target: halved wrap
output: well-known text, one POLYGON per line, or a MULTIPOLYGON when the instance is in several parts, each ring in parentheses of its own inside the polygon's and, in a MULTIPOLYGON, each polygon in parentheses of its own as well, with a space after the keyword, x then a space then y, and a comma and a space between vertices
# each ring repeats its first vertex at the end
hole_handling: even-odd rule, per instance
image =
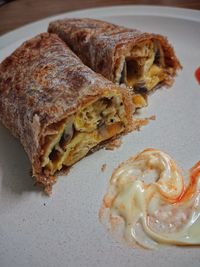
POLYGON ((24 43, 0 64, 0 119, 5 126, 11 131, 13 135, 19 138, 27 153, 32 165, 32 170, 37 182, 43 184, 46 190, 50 190, 56 179, 56 174, 60 171, 66 170, 70 166, 85 156, 91 149, 96 148, 102 144, 105 140, 109 140, 118 135, 128 132, 132 123, 132 118, 133 106, 126 92, 87 67, 81 61, 66 45, 57 35, 47 33, 43 33, 24 43))
POLYGON ((166 38, 160 35, 151 33, 143 33, 137 30, 127 28, 102 21, 86 18, 78 19, 76 18, 72 19, 68 19, 58 20, 50 23, 47 31, 58 34, 61 39, 65 41, 74 52, 80 57, 82 61, 96 72, 101 74, 108 79, 119 84, 123 83, 128 87, 134 89, 135 94, 133 100, 139 105, 144 105, 145 100, 138 96, 144 96, 150 91, 162 85, 171 85, 174 77, 181 66, 175 54, 174 50, 166 38))

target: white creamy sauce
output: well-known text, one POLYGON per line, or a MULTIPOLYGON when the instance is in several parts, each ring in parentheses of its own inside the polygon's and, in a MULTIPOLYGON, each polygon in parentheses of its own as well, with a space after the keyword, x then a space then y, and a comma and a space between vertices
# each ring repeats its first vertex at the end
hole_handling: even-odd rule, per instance
POLYGON ((147 149, 123 163, 115 170, 110 180, 108 191, 104 198, 102 206, 99 213, 101 222, 105 224, 112 232, 124 240, 130 245, 139 245, 146 248, 155 248, 161 245, 200 245, 200 161, 190 170, 187 185, 186 185, 181 171, 176 165, 169 155, 161 151, 153 149, 147 149))

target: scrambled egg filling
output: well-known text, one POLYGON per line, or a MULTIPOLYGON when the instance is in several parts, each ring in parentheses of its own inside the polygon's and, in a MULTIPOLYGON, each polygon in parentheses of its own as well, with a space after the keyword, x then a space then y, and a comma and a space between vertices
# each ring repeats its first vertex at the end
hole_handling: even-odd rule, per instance
POLYGON ((50 126, 49 133, 45 138, 45 145, 43 146, 42 167, 48 170, 53 174, 58 170, 61 170, 63 166, 70 166, 82 158, 94 147, 101 142, 106 140, 122 132, 124 129, 127 122, 123 103, 120 95, 109 95, 93 102, 84 107, 69 119, 65 119, 57 123, 50 126))
POLYGON ((140 100, 138 94, 133 101, 138 107, 146 105, 142 96, 149 91, 153 89, 160 83, 165 80, 168 75, 168 69, 165 65, 165 62, 163 50, 159 42, 154 41, 150 40, 150 41, 143 42, 133 47, 131 51, 128 51, 126 55, 118 59, 117 69, 115 71, 115 81, 120 84, 123 83, 127 86, 134 89, 135 92, 140 93, 140 100))

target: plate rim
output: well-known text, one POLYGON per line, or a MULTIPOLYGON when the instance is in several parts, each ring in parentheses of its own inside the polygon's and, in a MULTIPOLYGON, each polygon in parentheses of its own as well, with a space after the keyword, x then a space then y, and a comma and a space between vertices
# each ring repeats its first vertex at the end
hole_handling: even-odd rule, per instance
POLYGON ((0 37, 0 50, 8 46, 14 42, 18 41, 21 39, 26 38, 27 32, 31 32, 38 26, 42 24, 48 23, 52 20, 61 19, 67 16, 70 17, 76 16, 75 17, 81 16, 84 17, 91 17, 100 18, 106 16, 116 16, 131 15, 135 16, 144 15, 149 15, 163 17, 173 18, 177 18, 191 21, 200 22, 200 10, 198 10, 183 8, 166 6, 152 5, 118 5, 114 6, 98 7, 93 8, 81 9, 73 11, 61 13, 59 14, 46 17, 43 19, 32 22, 13 30, 6 33, 0 37))
MULTIPOLYGON (((114 256, 118 251, 119 266, 121 261, 126 266, 134 265, 149 266, 153 264, 155 266, 162 264, 166 267, 173 266, 173 263, 177 266, 182 262, 184 266, 189 264, 194 267, 198 260, 199 253, 195 250, 190 254, 189 249, 186 249, 180 248, 179 249, 171 247, 165 249, 164 253, 160 254, 162 256, 157 258, 157 251, 147 251, 141 250, 139 251, 130 249, 121 243, 116 242, 105 230, 98 220, 98 210, 88 209, 84 213, 87 217, 92 216, 93 220, 92 221, 94 227, 89 233, 96 238, 101 237, 101 233, 106 237, 107 243, 105 243, 104 239, 100 240, 96 239, 94 243, 100 244, 106 247, 110 247, 110 249, 105 256, 105 261, 103 258, 105 250, 100 247, 94 247, 94 250, 91 254, 91 244, 87 245, 87 243, 81 241, 84 239, 84 232, 79 232, 83 234, 79 238, 75 235, 76 227, 75 229, 71 223, 72 232, 67 233, 69 224, 61 231, 55 234, 57 241, 54 237, 49 239, 52 228, 55 232, 56 227, 55 226, 59 224, 62 228, 67 217, 65 214, 71 214, 66 212, 66 210, 60 204, 65 202, 69 202, 72 208, 77 207, 69 201, 68 191, 64 192, 63 189, 59 191, 56 188, 52 198, 47 200, 43 198, 41 191, 39 194, 39 199, 35 194, 35 192, 30 191, 26 191, 22 193, 23 199, 19 203, 16 210, 14 203, 12 207, 12 203, 16 199, 15 192, 12 199, 10 194, 8 194, 9 200, 11 197, 11 202, 7 204, 8 209, 7 213, 2 212, 2 218, 4 222, 9 222, 10 219, 15 219, 15 224, 2 229, 3 239, 2 239, 5 243, 3 245, 2 261, 9 265, 26 265, 28 260, 30 265, 42 265, 45 261, 50 267, 57 263, 59 266, 67 262, 70 266, 79 265, 91 265, 95 266, 102 265, 106 262, 112 266, 112 261, 108 258, 114 256), (65 246, 62 236, 62 234, 69 245, 70 241, 72 244, 67 246, 68 250, 61 249, 65 246), (41 236, 44 241, 40 242, 40 230, 46 229, 41 236), (23 242, 19 239, 20 235, 24 238, 25 242, 23 242), (16 243, 10 244, 12 237, 15 242, 16 243), (86 245, 86 248, 78 246, 81 244, 86 245), (54 214, 54 210, 60 210, 60 212, 54 214), (171 252, 172 256, 168 261, 168 257, 171 252), (40 213, 44 216, 41 221, 40 213), (74 234, 75 241, 71 242, 74 234), (56 215, 61 216, 61 219, 57 218, 56 215), (28 204, 22 203, 28 200, 28 204), (6 235, 6 231, 12 232, 6 235), (44 202, 47 207, 43 208, 44 202), (88 258, 86 257, 86 253, 89 253, 88 258), (21 213, 19 217, 15 214, 21 213), (191 261, 190 255, 194 257, 191 261), (21 248, 20 248, 19 244, 23 244, 21 248), (36 209, 40 211, 35 213, 36 209), (41 226, 36 223, 40 222, 41 226), (43 237, 47 237, 46 241, 43 237), (16 250, 12 251, 16 246, 16 250), (54 249, 54 254, 51 253, 54 249), (77 244, 78 248, 74 246, 77 244), (23 258, 21 261, 19 257, 23 258), (36 229, 40 229, 38 230, 34 231, 36 229), (95 256, 98 260, 97 262, 95 256)), ((49 20, 50 20, 64 16, 75 16, 84 13, 86 17, 89 9, 91 14, 96 15, 95 12, 99 13, 99 16, 109 16, 111 13, 113 17, 119 15, 124 16, 128 13, 135 16, 136 12, 138 16, 142 15, 151 15, 156 17, 162 19, 162 15, 169 18, 171 17, 185 19, 185 23, 188 21, 197 21, 197 27, 200 22, 200 12, 179 8, 155 7, 157 8, 146 6, 124 6, 124 12, 121 6, 116 7, 94 8, 64 13, 59 15, 49 17, 29 24, 4 35, 5 40, 5 44, 13 43, 13 37, 15 42, 24 38, 20 35, 25 33, 25 37, 29 34, 31 34, 31 27, 39 29, 41 25, 45 27, 49 20), (195 19, 194 13, 198 15, 196 20, 195 19), (118 7, 119 11, 114 12, 118 7), (187 12, 189 16, 185 16, 187 12)), ((98 185, 94 192, 102 196, 101 201, 106 191, 111 174, 118 164, 114 164, 114 168, 108 161, 108 171, 103 176, 100 169, 98 168, 100 174, 95 177, 99 179, 104 176, 104 181, 106 181, 105 187, 100 181, 100 190, 98 185)), ((88 166, 85 168, 89 168, 89 164, 93 162, 97 159, 98 165, 105 163, 104 156, 97 158, 93 155, 92 159, 86 163, 81 163, 81 165, 74 168, 74 176, 78 176, 79 172, 76 170, 81 170, 82 166, 88 166)), ((119 164, 124 161, 134 154, 132 149, 130 156, 125 155, 123 151, 129 143, 126 140, 126 146, 121 147, 113 154, 109 155, 105 157, 113 157, 114 162, 116 157, 122 153, 123 157, 123 160, 119 159, 119 164)), ((70 178, 69 183, 80 190, 81 186, 79 182, 79 177, 75 179, 78 183, 71 180, 70 178)), ((180 166, 179 158, 169 150, 165 151, 175 158, 175 160, 181 168, 185 165, 180 166)), ((65 177, 61 178, 59 183, 57 183, 58 188, 62 188, 63 183, 67 184, 65 177)), ((162 147, 155 146, 155 142, 149 143, 148 147, 153 146, 162 150, 162 147)), ((79 222, 81 229, 81 223, 83 223, 83 217, 77 217, 77 222, 79 222)), ((88 198, 90 203, 95 201, 90 195, 88 198)), ((18 140, 16 140, 21 149, 23 149, 23 147, 18 140)), ((148 127, 152 124, 152 128, 156 131, 156 126, 151 123, 148 127)), ((80 201, 87 201, 87 196, 86 199, 79 198, 80 201)), ((92 186, 86 188, 89 190, 94 188, 92 183, 92 186)), ((136 137, 139 133, 141 141, 141 133, 135 132, 136 137)), ((98 202, 95 206, 99 206, 102 202, 98 202)), ((130 140, 133 136, 131 133, 128 140, 130 140)), ((3 187, 1 191, 7 193, 3 187)), ((0 36, 0 49, 2 44, 0 36)), ((155 123, 160 127, 159 121, 155 123)), ((173 129, 173 136, 176 130, 177 129, 173 129)), ((82 194, 86 197, 86 191, 82 194)), ((158 120, 160 115, 156 114, 158 120)), ((140 150, 138 145, 137 150, 138 152, 140 150)), ((27 157, 25 152, 22 153, 27 157)), ((15 137, 11 137, 13 141, 15 137)), ((187 83, 185 87, 187 90, 187 83)), ((192 147, 190 143, 190 150, 192 147)), ((171 132, 167 132, 168 135, 171 132)), ((117 262, 114 259, 113 262, 117 262)), ((175 144, 174 141, 171 142, 175 144)))

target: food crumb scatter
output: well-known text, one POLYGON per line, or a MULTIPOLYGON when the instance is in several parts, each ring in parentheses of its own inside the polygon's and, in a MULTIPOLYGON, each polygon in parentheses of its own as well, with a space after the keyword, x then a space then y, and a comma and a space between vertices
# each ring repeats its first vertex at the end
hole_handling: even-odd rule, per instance
POLYGON ((104 172, 106 170, 107 164, 104 163, 101 168, 101 171, 104 172))

